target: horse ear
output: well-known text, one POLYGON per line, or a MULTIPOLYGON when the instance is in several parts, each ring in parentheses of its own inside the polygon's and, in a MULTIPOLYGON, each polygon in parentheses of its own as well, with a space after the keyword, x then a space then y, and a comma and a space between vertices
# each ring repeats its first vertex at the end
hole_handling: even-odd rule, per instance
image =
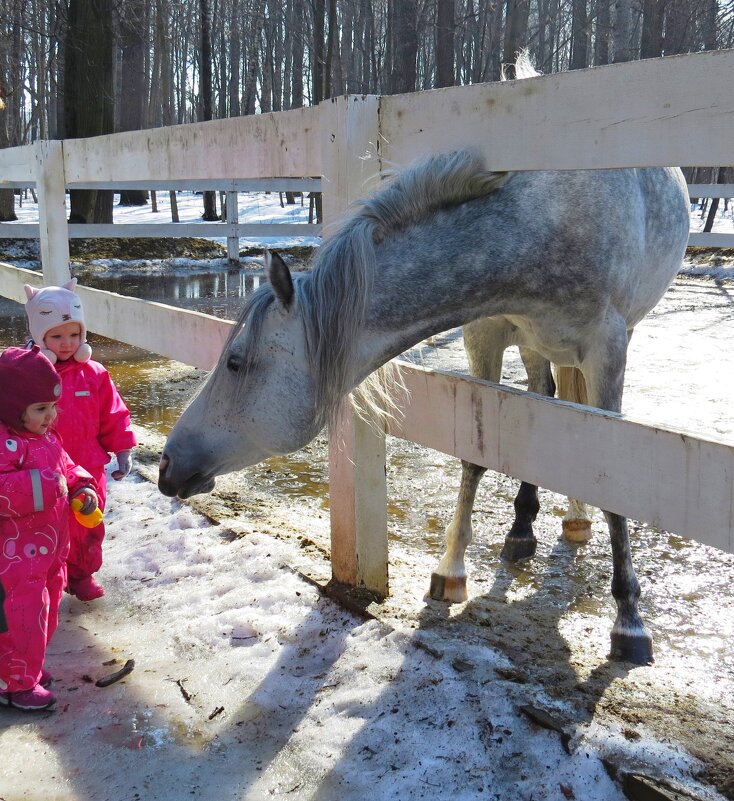
POLYGON ((292 303, 294 295, 294 290, 292 278, 289 269, 281 257, 275 252, 265 251, 265 263, 266 271, 276 297, 280 302, 284 308, 289 309, 292 303))
POLYGON ((40 290, 39 290, 30 285, 26 284, 23 286, 27 299, 28 300, 32 299, 40 290))

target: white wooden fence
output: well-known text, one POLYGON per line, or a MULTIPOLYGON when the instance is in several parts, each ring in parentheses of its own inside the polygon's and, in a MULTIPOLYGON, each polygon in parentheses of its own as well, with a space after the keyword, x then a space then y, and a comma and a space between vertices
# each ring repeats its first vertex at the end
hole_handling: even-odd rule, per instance
MULTIPOLYGON (((691 164, 716 166, 734 164, 734 99, 729 76, 734 73, 734 51, 721 51, 616 65, 505 83, 482 84, 387 97, 351 96, 330 99, 313 108, 64 142, 44 142, 0 152, 0 181, 34 181, 38 190, 43 275, 0 266, 0 294, 23 302, 22 284, 56 284, 68 278, 68 232, 64 204, 65 187, 119 185, 125 182, 231 181, 321 176, 326 228, 342 214, 349 203, 375 187, 384 173, 430 152, 471 146, 483 153, 491 170, 639 167, 691 164)), ((734 448, 600 412, 454 375, 412 367, 405 372, 411 392, 404 417, 389 432, 649 523, 734 553, 734 448)), ((333 572, 336 580, 388 592, 384 437, 345 410, 330 449, 333 572)), ((206 369, 214 364, 231 324, 209 316, 81 287, 89 329, 206 369)))

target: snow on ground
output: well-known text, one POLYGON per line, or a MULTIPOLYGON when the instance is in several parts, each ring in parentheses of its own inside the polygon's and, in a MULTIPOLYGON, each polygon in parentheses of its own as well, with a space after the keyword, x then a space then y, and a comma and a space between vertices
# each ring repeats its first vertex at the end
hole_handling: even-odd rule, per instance
MULTIPOLYGON (((558 735, 533 725, 517 710, 529 691, 501 678, 494 669, 511 667, 505 658, 485 647, 469 646, 439 659, 416 646, 415 632, 356 618, 322 596, 287 566, 295 560, 290 545, 258 532, 235 540, 181 503, 161 496, 153 485, 135 476, 121 483, 111 482, 105 564, 101 573, 108 595, 90 605, 66 598, 60 628, 46 662, 56 677, 57 711, 33 715, 4 710, 0 717, 3 760, 0 796, 6 801, 35 797, 62 801, 152 799, 262 799, 281 794, 291 799, 437 798, 476 799, 621 801, 625 796, 607 774, 601 758, 620 755, 691 786, 696 763, 673 745, 642 738, 630 741, 623 732, 592 724, 573 731, 568 754, 558 735), (93 681, 120 667, 130 657, 137 665, 127 679, 103 689, 93 681), (461 660, 470 660, 476 668, 466 671, 461 660)), ((712 791, 701 791, 701 797, 718 798, 712 791)))

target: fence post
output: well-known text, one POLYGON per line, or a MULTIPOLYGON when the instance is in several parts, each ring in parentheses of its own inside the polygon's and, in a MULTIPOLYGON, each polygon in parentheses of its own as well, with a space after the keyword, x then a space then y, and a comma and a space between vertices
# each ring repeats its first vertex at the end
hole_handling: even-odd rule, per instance
POLYGON ((65 199, 65 181, 63 151, 63 143, 59 140, 40 140, 35 143, 35 168, 39 215, 39 232, 41 261, 45 285, 60 285, 70 279, 70 259, 68 229, 65 199))
MULTIPOLYGON (((225 203, 226 207, 226 222, 229 224, 238 224, 238 193, 235 191, 227 191, 225 194, 226 199, 225 203)), ((230 263, 235 263, 239 262, 239 236, 229 236, 227 239, 227 245, 228 259, 230 263)))
MULTIPOLYGON (((329 458, 332 576, 336 581, 388 595, 387 539, 387 499, 385 465, 385 435, 355 415, 349 403, 343 402, 338 421, 330 433, 329 458)), ((378 155, 379 115, 379 98, 374 96, 349 96, 329 99, 321 104, 322 172, 324 235, 339 219, 352 201, 364 195, 378 183, 380 172, 378 155)))

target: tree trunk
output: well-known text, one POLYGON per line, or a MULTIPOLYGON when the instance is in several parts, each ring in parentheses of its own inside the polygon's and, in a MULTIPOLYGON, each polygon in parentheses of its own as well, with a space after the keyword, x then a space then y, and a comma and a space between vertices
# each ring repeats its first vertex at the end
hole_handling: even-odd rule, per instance
MULTIPOLYGON (((200 32, 201 36, 200 59, 201 120, 208 121, 212 119, 212 72, 211 49, 211 31, 208 0, 200 0, 200 32)), ((203 213, 202 218, 206 221, 217 221, 216 202, 216 194, 212 191, 204 191, 203 196, 203 213)))
MULTIPOLYGON (((718 208, 720 198, 716 197, 711 199, 711 204, 704 227, 703 232, 708 233, 712 231, 713 226, 718 208)), ((717 171, 716 184, 722 184, 726 182, 726 170, 720 167, 717 171)))
POLYGON ((572 44, 570 66, 571 70, 578 69, 582 69, 588 66, 588 35, 587 26, 588 24, 586 0, 572 0, 572 44))
MULTIPOLYGON (((65 52, 65 83, 64 106, 65 138, 89 137, 113 132, 113 61, 112 0, 69 0, 68 25, 65 52)), ((108 190, 71 190, 70 195, 71 206, 70 223, 112 223, 112 192, 108 190)))
MULTIPOLYGON (((13 189, 0 189, 0 222, 5 222, 18 220, 15 211, 15 193, 13 189)), ((7 129, 7 113, 5 101, 6 90, 5 89, 4 76, 0 73, 0 149, 8 148, 9 143, 7 129)), ((4 54, 0 53, 0 68, 6 60, 3 58, 4 54)), ((0 43, 0 48, 2 48, 2 43, 0 43)))
POLYGON ((640 53, 640 59, 660 57, 662 53, 663 34, 664 4, 665 0, 643 0, 642 9, 642 23, 640 53))
MULTIPOLYGON (((120 44, 122 57, 121 86, 120 131, 142 130, 144 126, 145 70, 145 57, 146 43, 144 33, 147 29, 145 22, 145 5, 143 0, 126 0, 120 26, 120 44)), ((143 190, 125 190, 120 193, 119 205, 124 206, 142 206, 147 204, 147 192, 143 190)))
POLYGON ((610 0, 599 0, 597 15, 594 65, 605 65, 609 63, 610 59, 610 35, 611 31, 610 6, 610 0))
POLYGON ((455 85, 454 64, 454 50, 455 16, 454 0, 437 0, 436 43, 436 87, 446 87, 455 85))
POLYGON ((389 94, 412 92, 416 90, 417 71, 416 66, 418 49, 417 20, 418 9, 416 0, 402 0, 398 3, 394 0, 390 0, 389 5, 393 7, 392 16, 392 63, 390 71, 389 94))
POLYGON ((292 33, 292 84, 290 108, 303 108, 304 100, 303 70, 304 64, 304 33, 303 29, 304 15, 304 9, 303 0, 293 0, 292 33))
POLYGON ((704 48, 706 50, 713 50, 717 49, 717 17, 718 5, 717 0, 704 0, 702 27, 702 33, 704 48))
POLYGON ((530 5, 529 0, 507 0, 506 9, 506 20, 503 57, 506 66, 508 77, 514 77, 514 64, 518 54, 526 45, 530 5))
POLYGON ((631 60, 631 9, 630 0, 615 0, 615 10, 616 14, 614 30, 614 63, 625 62, 631 60))
POLYGON ((312 0, 313 14, 312 72, 312 103, 315 107, 325 98, 324 78, 325 54, 325 0, 312 0))

